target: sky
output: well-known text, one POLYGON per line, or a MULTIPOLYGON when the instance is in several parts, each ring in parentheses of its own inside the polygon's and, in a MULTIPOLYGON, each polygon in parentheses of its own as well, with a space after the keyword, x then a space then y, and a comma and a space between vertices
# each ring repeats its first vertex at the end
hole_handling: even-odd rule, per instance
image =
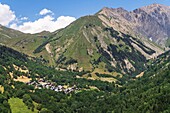
POLYGON ((66 27, 68 25, 77 19, 82 16, 95 14, 97 12, 104 7, 116 8, 121 7, 129 11, 131 11, 137 8, 155 3, 163 4, 166 5, 170 6, 170 0, 0 0, 0 24, 14 29, 19 30, 25 33, 37 33, 45 30, 48 31, 52 32, 58 29, 66 27))

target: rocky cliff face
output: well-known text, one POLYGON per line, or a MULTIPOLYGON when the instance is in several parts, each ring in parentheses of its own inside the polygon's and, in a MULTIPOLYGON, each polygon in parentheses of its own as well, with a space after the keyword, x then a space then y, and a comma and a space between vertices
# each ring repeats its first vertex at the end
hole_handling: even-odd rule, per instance
POLYGON ((141 37, 146 37, 152 41, 153 41, 162 46, 163 47, 165 47, 167 41, 170 36, 170 31, 169 33, 170 27, 170 7, 158 4, 152 4, 152 5, 136 9, 130 12, 127 11, 122 8, 113 9, 111 8, 104 8, 99 12, 99 16, 105 23, 109 23, 112 26, 116 26, 119 31, 131 33, 131 34, 142 35, 141 37))

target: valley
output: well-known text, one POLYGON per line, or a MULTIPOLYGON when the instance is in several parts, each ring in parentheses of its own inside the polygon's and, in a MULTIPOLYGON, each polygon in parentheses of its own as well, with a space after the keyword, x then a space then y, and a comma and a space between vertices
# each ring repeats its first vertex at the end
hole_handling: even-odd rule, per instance
POLYGON ((64 28, 59 29, 53 32, 44 31, 37 34, 25 33, 0 25, 0 113, 79 113, 168 113, 170 110, 170 59, 169 31, 170 25, 170 7, 158 4, 154 4, 142 7, 132 11, 128 11, 122 8, 111 8, 105 7, 93 15, 84 16, 79 18, 64 28))

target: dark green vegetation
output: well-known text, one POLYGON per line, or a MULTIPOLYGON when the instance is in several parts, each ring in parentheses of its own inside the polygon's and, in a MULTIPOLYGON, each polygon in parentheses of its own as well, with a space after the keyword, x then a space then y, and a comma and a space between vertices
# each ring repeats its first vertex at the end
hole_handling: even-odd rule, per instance
MULTIPOLYGON (((34 112, 38 110, 42 113, 50 113, 77 112, 81 113, 108 112, 114 112, 118 113, 125 112, 129 113, 144 112, 151 112, 155 113, 160 112, 165 112, 170 110, 170 94, 169 90, 170 76, 170 51, 160 56, 155 60, 149 62, 148 68, 145 72, 144 76, 135 80, 131 78, 125 76, 121 79, 122 78, 117 78, 119 81, 115 83, 111 83, 94 80, 89 80, 81 78, 76 78, 77 75, 81 76, 83 73, 72 72, 66 71, 65 72, 56 70, 51 67, 44 66, 44 62, 40 59, 34 58, 18 52, 4 46, 0 46, 0 83, 4 88, 4 93, 0 95, 0 99, 1 103, 0 111, 4 113, 8 113, 11 109, 7 99, 13 98, 13 97, 22 99, 25 104, 28 108, 34 112), (56 82, 56 84, 67 85, 75 85, 81 90, 67 94, 61 92, 57 92, 47 89, 36 89, 32 86, 29 86, 23 83, 14 81, 14 79, 8 74, 13 71, 15 78, 24 74, 33 80, 37 80, 34 78, 44 78, 56 82), (13 64, 14 64, 20 67, 24 67, 28 69, 30 73, 22 73, 14 68, 13 64), (98 89, 90 89, 90 86, 94 86, 98 89), (34 103, 37 103, 36 107, 34 103), (118 86, 121 85, 121 87, 118 86)), ((109 75, 102 75, 96 74, 99 76, 109 77, 109 75)))
POLYGON ((56 95, 59 99, 58 101, 63 98, 58 97, 58 94, 67 97, 67 95, 63 93, 56 93, 55 91, 45 90, 40 90, 36 89, 32 86, 27 85, 21 82, 17 82, 13 80, 16 78, 20 76, 26 76, 32 80, 32 81, 36 81, 36 78, 43 78, 46 80, 50 80, 60 85, 76 85, 78 89, 83 89, 87 90, 90 89, 90 86, 94 86, 98 88, 98 89, 102 91, 107 92, 115 91, 116 84, 112 83, 104 82, 96 80, 89 80, 81 78, 76 78, 77 75, 82 75, 83 73, 72 72, 64 71, 58 71, 51 67, 49 67, 43 66, 44 62, 43 60, 27 56, 28 55, 22 54, 20 53, 4 46, 0 46, 0 85, 2 85, 3 86, 5 91, 4 92, 1 96, 1 100, 2 102, 0 111, 5 113, 9 110, 9 105, 7 101, 9 98, 14 97, 23 99, 23 101, 28 107, 30 109, 34 110, 35 105, 34 107, 33 101, 37 102, 38 104, 42 105, 42 108, 47 108, 51 111, 50 106, 54 106, 55 104, 47 103, 51 101, 46 102, 45 100, 42 100, 42 98, 49 100, 48 95, 51 99, 52 94, 54 96, 56 95), (23 69, 25 68, 30 71, 27 73, 25 73, 15 69, 14 65, 15 65, 22 68, 23 69), (42 96, 38 94, 45 94, 43 98, 42 96), (13 77, 10 76, 10 73, 13 73, 13 77), (31 91, 35 90, 35 92, 34 93, 31 91))

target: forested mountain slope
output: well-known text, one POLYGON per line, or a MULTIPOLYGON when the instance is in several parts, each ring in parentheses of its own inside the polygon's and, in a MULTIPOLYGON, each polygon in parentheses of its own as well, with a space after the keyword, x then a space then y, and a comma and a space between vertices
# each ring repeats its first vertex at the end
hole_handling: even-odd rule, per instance
POLYGON ((12 109, 14 108, 10 108, 12 100, 16 101, 20 101, 22 100, 29 109, 36 110, 36 112, 38 108, 36 108, 37 105, 42 106, 38 109, 40 110, 44 108, 48 108, 51 111, 56 111, 57 108, 53 109, 50 107, 54 106, 58 103, 50 103, 48 100, 50 100, 53 102, 58 98, 57 102, 59 102, 63 99, 67 97, 70 93, 67 96, 67 90, 72 90, 70 91, 78 92, 82 90, 89 90, 93 89, 93 88, 101 91, 108 92, 115 91, 116 84, 114 83, 105 82, 97 80, 89 80, 76 76, 81 76, 85 73, 81 73, 66 71, 58 71, 51 67, 49 67, 45 66, 46 61, 43 59, 34 58, 16 51, 10 48, 4 46, 0 46, 0 92, 3 94, 0 94, 0 102, 1 100, 0 108, 0 112, 2 112, 6 113, 12 109), (49 83, 53 85, 49 87, 42 87, 44 83, 45 84, 49 84, 49 83), (59 91, 55 89, 51 89, 52 87, 57 88, 61 88, 59 87, 65 88, 60 91, 59 91), (54 100, 49 99, 52 95, 56 98, 54 100), (8 99, 11 99, 9 100, 10 106, 8 103, 8 99), (47 100, 42 100, 44 99, 42 98, 47 99, 47 100), (46 98, 42 97, 44 95, 46 98), (24 101, 25 97, 27 99, 24 101), (39 94, 43 94, 43 95, 39 95, 39 94), (30 99, 29 101, 28 103, 28 99, 30 99), (20 98, 21 100, 17 99, 20 98))
POLYGON ((28 56, 6 47, 0 45, 0 87, 2 94, 0 94, 0 99, 1 103, 0 111, 6 113, 15 108, 9 108, 14 104, 11 104, 11 100, 19 101, 23 101, 25 105, 31 110, 36 112, 39 110, 40 112, 47 111, 51 113, 74 112, 84 112, 88 113, 101 112, 115 112, 119 113, 124 112, 128 113, 145 112, 168 112, 170 107, 170 94, 169 89, 170 71, 170 51, 167 52, 160 56, 155 60, 148 62, 148 68, 145 73, 141 78, 117 78, 119 81, 113 83, 105 82, 97 80, 89 80, 81 78, 76 76, 80 76, 84 73, 78 73, 58 71, 52 68, 44 66, 45 61, 28 56), (17 80, 20 77, 26 77, 31 78, 30 81, 35 82, 42 78, 46 81, 47 80, 58 85, 76 86, 78 89, 70 93, 59 92, 46 88, 38 89, 33 85, 28 85, 17 80))

